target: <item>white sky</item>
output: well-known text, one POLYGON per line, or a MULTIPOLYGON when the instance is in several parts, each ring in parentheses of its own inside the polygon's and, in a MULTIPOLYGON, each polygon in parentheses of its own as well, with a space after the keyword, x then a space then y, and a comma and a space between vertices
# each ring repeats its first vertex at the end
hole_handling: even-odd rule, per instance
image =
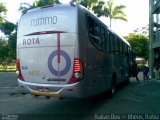
MULTIPOLYGON (((149 21, 149 0, 115 0, 115 2, 117 5, 121 4, 126 6, 125 12, 127 16, 128 20, 128 22, 120 21, 121 20, 112 21, 112 29, 116 32, 121 35, 127 35, 129 33, 133 32, 136 28, 140 28, 144 26, 148 25, 149 21)), ((0 2, 6 3, 5 6, 6 6, 8 10, 7 15, 7 20, 12 22, 15 23, 20 19, 20 17, 21 13, 18 10, 20 6, 20 3, 28 3, 32 4, 34 0, 0 0, 0 2)), ((100 19, 107 24, 109 27, 109 23, 108 19, 102 18, 100 19)), ((63 0, 65 1, 67 1, 67 0, 63 0)))

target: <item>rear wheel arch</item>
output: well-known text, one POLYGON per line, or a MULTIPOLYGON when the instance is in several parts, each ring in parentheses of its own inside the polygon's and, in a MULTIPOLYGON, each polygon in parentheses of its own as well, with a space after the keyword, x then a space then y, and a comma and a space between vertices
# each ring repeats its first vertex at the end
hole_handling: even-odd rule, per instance
POLYGON ((117 85, 117 76, 115 71, 112 75, 112 83, 113 81, 116 87, 117 85))

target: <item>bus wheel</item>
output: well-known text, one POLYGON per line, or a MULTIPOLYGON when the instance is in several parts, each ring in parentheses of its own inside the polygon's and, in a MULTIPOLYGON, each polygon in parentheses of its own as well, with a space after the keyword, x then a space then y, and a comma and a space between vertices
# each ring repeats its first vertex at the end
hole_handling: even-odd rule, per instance
POLYGON ((45 96, 46 99, 50 99, 50 97, 49 96, 45 96))
POLYGON ((129 78, 127 78, 126 82, 125 80, 126 84, 129 84, 130 80, 129 82, 129 78))

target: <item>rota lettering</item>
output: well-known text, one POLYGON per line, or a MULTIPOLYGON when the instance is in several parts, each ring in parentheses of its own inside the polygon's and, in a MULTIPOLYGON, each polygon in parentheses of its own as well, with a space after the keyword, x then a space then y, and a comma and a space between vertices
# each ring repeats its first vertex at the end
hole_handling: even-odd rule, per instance
POLYGON ((40 42, 38 38, 29 38, 27 39, 23 39, 23 45, 33 45, 40 44, 40 42))

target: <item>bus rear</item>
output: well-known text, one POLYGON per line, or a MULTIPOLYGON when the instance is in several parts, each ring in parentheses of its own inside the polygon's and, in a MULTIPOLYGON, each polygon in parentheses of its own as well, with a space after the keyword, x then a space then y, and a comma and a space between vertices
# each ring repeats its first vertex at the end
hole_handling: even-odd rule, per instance
POLYGON ((22 16, 19 23, 17 39, 17 67, 18 81, 20 89, 22 93, 30 93, 37 96, 58 97, 82 97, 83 95, 82 90, 80 90, 84 80, 80 81, 83 77, 83 68, 81 60, 79 58, 77 40, 78 40, 77 33, 78 33, 77 28, 77 14, 78 8, 73 6, 62 5, 58 5, 53 7, 54 6, 38 8, 29 11, 22 16))

